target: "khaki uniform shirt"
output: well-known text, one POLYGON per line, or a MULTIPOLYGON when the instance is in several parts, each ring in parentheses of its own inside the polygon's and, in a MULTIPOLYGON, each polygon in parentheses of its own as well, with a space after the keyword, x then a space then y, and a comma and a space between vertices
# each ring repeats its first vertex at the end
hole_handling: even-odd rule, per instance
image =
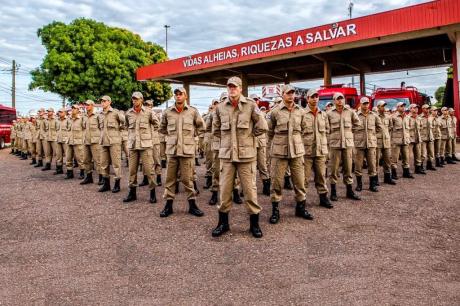
POLYGON ((71 120, 67 118, 63 118, 65 119, 58 119, 58 123, 57 140, 58 143, 68 143, 69 135, 71 127, 71 120))
POLYGON ((326 112, 317 108, 316 116, 312 111, 307 104, 305 111, 305 117, 306 127, 303 138, 303 142, 305 151, 305 156, 310 157, 326 156, 328 153, 328 149, 327 134, 329 130, 329 123, 326 112))
POLYGON ((32 140, 32 136, 31 127, 32 123, 29 121, 28 121, 24 124, 23 131, 23 136, 25 140, 27 140, 31 141, 32 140))
POLYGON ((356 113, 352 110, 348 109, 344 107, 341 113, 334 108, 327 112, 327 115, 330 129, 329 134, 329 144, 330 148, 339 149, 343 149, 347 148, 354 147, 354 140, 353 135, 352 128, 358 126, 360 121, 356 113))
POLYGON ((175 104, 165 110, 162 116, 159 132, 166 135, 166 146, 165 153, 170 156, 181 157, 194 157, 196 149, 195 135, 201 135, 204 131, 204 123, 197 109, 185 103, 181 112, 178 111, 175 104))
POLYGON ((56 118, 54 116, 52 119, 48 119, 44 121, 45 123, 45 130, 47 135, 46 137, 47 141, 57 141, 57 137, 58 123, 56 118))
POLYGON ((100 135, 98 115, 93 113, 94 114, 89 114, 86 116, 84 121, 85 125, 85 129, 84 131, 85 137, 84 137, 86 145, 97 144, 100 142, 100 135))
POLYGON ((419 116, 416 116, 415 118, 410 115, 408 116, 409 120, 409 127, 410 143, 419 143, 421 142, 420 127, 421 124, 419 116))
POLYGON ((450 137, 451 139, 455 139, 456 138, 457 130, 457 118, 454 116, 450 116, 451 118, 451 126, 450 133, 451 131, 450 137))
POLYGON ((109 146, 117 144, 121 144, 121 131, 125 125, 125 117, 123 113, 116 109, 110 108, 106 112, 104 111, 101 112, 98 117, 99 127, 101 134, 100 141, 99 143, 103 146, 109 146))
POLYGON ((391 139, 392 145, 406 145, 410 143, 409 126, 409 121, 408 117, 404 114, 405 113, 401 114, 397 112, 392 116, 393 128, 391 135, 391 139))
POLYGON ((382 124, 380 118, 376 114, 369 110, 366 116, 361 110, 358 110, 357 115, 359 118, 359 123, 353 127, 354 143, 355 147, 359 149, 373 148, 377 148, 377 133, 382 131, 382 124))
POLYGON ((217 105, 213 119, 213 136, 220 138, 219 158, 225 161, 234 162, 251 162, 256 160, 257 154, 255 137, 260 135, 268 130, 267 122, 260 119, 260 111, 254 100, 240 95, 238 103, 235 108, 230 100, 226 100, 217 105))
POLYGON ((440 127, 441 133, 441 139, 443 140, 447 140, 449 139, 451 134, 452 134, 451 129, 451 120, 450 116, 445 117, 444 115, 440 117, 439 118, 440 127))
POLYGON ((70 123, 70 130, 69 134, 68 143, 70 145, 80 145, 84 143, 84 119, 80 116, 82 115, 78 115, 75 119, 73 117, 69 119, 70 123))
POLYGON ((378 115, 382 124, 381 127, 383 128, 379 131, 377 131, 377 147, 380 148, 384 148, 386 149, 391 148, 391 139, 390 132, 392 131, 393 127, 393 122, 391 116, 385 113, 382 114, 378 113, 378 115))
POLYGON ((42 118, 38 117, 40 118, 37 118, 37 122, 39 130, 39 139, 42 140, 46 140, 47 138, 47 136, 45 124, 46 119, 42 118))
POLYGON ((159 121, 155 113, 149 109, 142 107, 139 113, 132 108, 126 112, 126 119, 128 130, 128 148, 131 150, 144 150, 153 147, 153 129, 157 130, 159 126, 159 121))
POLYGON ((421 141, 426 142, 430 142, 434 140, 433 131, 433 117, 429 115, 427 117, 423 114, 422 113, 419 117, 420 121, 420 133, 421 141))

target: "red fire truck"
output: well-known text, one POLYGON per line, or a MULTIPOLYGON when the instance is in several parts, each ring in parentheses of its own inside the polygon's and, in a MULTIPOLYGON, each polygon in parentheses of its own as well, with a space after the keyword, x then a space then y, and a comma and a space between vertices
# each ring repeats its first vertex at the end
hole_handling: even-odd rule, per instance
POLYGON ((8 107, 0 104, 0 149, 4 148, 6 143, 10 143, 10 139, 12 123, 13 120, 16 120, 16 110, 13 108, 8 107))
MULTIPOLYGON (((334 93, 339 92, 344 95, 346 104, 355 109, 359 108, 359 102, 362 96, 363 95, 358 95, 358 90, 354 87, 345 86, 344 84, 332 84, 334 85, 323 86, 322 85, 318 91, 319 99, 319 103, 318 107, 324 110, 328 102, 333 102, 333 97, 334 93)), ((372 109, 372 102, 370 106, 372 109)))
POLYGON ((408 87, 392 88, 379 88, 375 90, 371 97, 372 102, 383 100, 387 103, 387 108, 391 109, 395 108, 397 103, 404 102, 407 109, 410 104, 417 104, 419 107, 419 111, 421 111, 421 105, 430 103, 430 99, 428 95, 419 92, 416 87, 412 86, 406 86, 408 87))

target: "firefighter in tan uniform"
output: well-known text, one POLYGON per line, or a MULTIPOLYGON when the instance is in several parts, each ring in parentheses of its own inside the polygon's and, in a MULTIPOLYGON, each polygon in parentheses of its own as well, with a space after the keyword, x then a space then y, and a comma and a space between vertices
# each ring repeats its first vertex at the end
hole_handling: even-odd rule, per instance
POLYGON ((68 142, 66 154, 66 168, 67 170, 65 179, 70 179, 74 178, 73 169, 73 162, 75 157, 78 163, 80 170, 80 178, 84 172, 83 165, 84 153, 83 155, 84 132, 84 120, 80 114, 80 110, 78 105, 72 105, 72 110, 71 117, 69 120, 68 126, 70 126, 70 129, 68 133, 68 142))
POLYGON ((409 108, 410 112, 409 117, 408 115, 409 121, 409 133, 410 137, 409 152, 412 152, 414 159, 414 166, 416 174, 421 174, 426 175, 422 162, 421 147, 420 124, 421 124, 420 119, 418 115, 418 105, 412 103, 409 108))
POLYGON ((219 221, 217 227, 212 231, 212 236, 216 237, 221 235, 229 230, 228 215, 232 205, 232 191, 234 188, 234 182, 237 172, 241 182, 247 207, 250 214, 250 231, 254 237, 259 238, 263 235, 259 225, 259 215, 261 208, 257 200, 256 171, 256 136, 260 135, 268 130, 266 121, 260 120, 260 111, 254 101, 242 95, 242 80, 238 77, 231 77, 227 82, 228 100, 225 100, 218 105, 213 120, 213 135, 220 139, 220 145, 219 156, 221 165, 220 182, 220 203, 218 207, 219 213, 219 221))
POLYGON ((433 119, 430 114, 430 107, 427 103, 422 106, 422 114, 419 115, 420 123, 420 144, 421 148, 422 168, 426 161, 426 170, 436 171, 436 169, 433 165, 434 157, 434 147, 433 143, 434 139, 433 134, 433 119))
POLYGON ((37 151, 36 150, 36 143, 38 138, 38 134, 36 116, 34 113, 30 118, 30 122, 28 122, 30 134, 31 134, 31 138, 29 144, 29 151, 31 155, 33 161, 29 164, 32 165, 36 164, 37 151))
MULTIPOLYGON (((208 189, 212 187, 213 165, 213 160, 212 141, 213 137, 212 136, 212 114, 216 106, 220 101, 216 99, 213 99, 211 104, 208 109, 208 113, 203 118, 206 127, 205 132, 204 142, 205 158, 206 171, 205 178, 205 182, 204 189, 208 189)), ((217 193, 216 196, 216 200, 214 204, 218 203, 217 202, 217 193)))
POLYGON ((392 179, 398 180, 397 171, 397 166, 400 154, 402 159, 403 177, 406 178, 414 178, 410 172, 409 163, 409 145, 410 141, 409 128, 409 119, 405 112, 405 102, 398 102, 396 108, 396 112, 392 115, 393 128, 391 136, 392 146, 392 179))
POLYGON ((83 150, 84 162, 85 176, 84 180, 79 183, 82 185, 84 185, 93 183, 93 170, 95 165, 95 169, 99 175, 99 180, 98 184, 103 184, 102 179, 100 157, 100 134, 98 116, 95 112, 94 105, 94 101, 90 100, 86 100, 84 104, 85 104, 86 114, 84 122, 85 123, 84 130, 84 141, 83 150))
POLYGON ((16 127, 16 141, 17 151, 16 155, 22 158, 24 154, 23 154, 22 150, 23 134, 23 122, 22 117, 18 117, 18 121, 16 127))
POLYGON ((63 174, 63 164, 65 152, 67 152, 67 145, 69 136, 70 126, 71 123, 67 117, 67 112, 65 108, 61 108, 58 112, 58 123, 56 151, 56 160, 57 164, 55 174, 63 174))
MULTIPOLYGON (((160 154, 161 166, 162 168, 166 168, 167 163, 166 148, 166 135, 165 135, 160 132, 159 132, 160 150, 160 154)), ((161 123, 161 118, 165 110, 164 109, 162 113, 160 116, 160 121, 161 123)))
POLYGON ((126 124, 128 131, 129 165, 129 192, 126 198, 122 201, 126 203, 137 200, 137 173, 141 160, 144 172, 148 179, 150 191, 150 203, 157 203, 155 188, 156 184, 153 176, 154 172, 153 141, 152 140, 153 135, 152 129, 158 129, 159 125, 159 121, 155 113, 151 108, 143 106, 143 95, 139 92, 133 92, 131 99, 134 106, 125 113, 126 124))
POLYGON ((45 121, 45 130, 47 134, 44 148, 45 156, 45 166, 41 171, 46 171, 51 169, 51 163, 56 154, 56 149, 57 133, 58 123, 55 117, 55 113, 53 108, 49 108, 47 111, 48 113, 47 118, 45 121))
POLYGON ((450 152, 451 142, 451 135, 454 133, 451 131, 452 127, 452 120, 449 114, 447 107, 442 107, 441 111, 442 115, 439 120, 440 124, 441 134, 441 141, 440 150, 441 164, 445 165, 446 164, 455 164, 448 152, 450 152))
MULTIPOLYGON (((379 117, 382 124, 381 126, 381 130, 377 132, 377 146, 376 161, 378 166, 378 164, 381 159, 383 163, 384 179, 384 183, 392 185, 396 185, 396 182, 392 179, 391 174, 391 138, 390 134, 393 129, 393 122, 391 116, 385 111, 386 102, 382 100, 377 102, 377 113, 379 117)), ((378 181, 378 170, 377 172, 377 183, 378 181)))
POLYGON ((180 180, 184 185, 189 205, 189 213, 199 217, 203 216, 203 212, 198 208, 195 201, 196 197, 193 181, 193 175, 195 166, 194 161, 196 149, 195 134, 201 135, 204 131, 204 123, 197 109, 187 104, 187 91, 183 88, 178 88, 174 90, 175 104, 164 111, 161 119, 161 123, 159 132, 166 135, 166 152, 168 160, 166 171, 166 176, 164 196, 166 203, 159 217, 167 217, 173 213, 173 203, 175 196, 176 183, 178 178, 178 171, 180 176, 180 180))
MULTIPOLYGON (((122 127, 121 128, 121 153, 125 155, 125 163, 128 168, 129 165, 129 158, 128 139, 128 129, 124 126, 122 127)), ((126 113, 121 110, 118 111, 124 115, 126 113)))
POLYGON ((440 122, 438 112, 438 108, 432 105, 431 110, 431 114, 433 125, 433 136, 434 140, 433 144, 434 150, 433 150, 435 158, 435 166, 440 168, 444 167, 441 163, 440 153, 441 139, 441 135, 440 122))
POLYGON ((360 200, 360 197, 354 193, 352 186, 353 182, 352 175, 352 161, 354 142, 352 128, 359 125, 359 119, 356 113, 348 108, 345 107, 345 99, 342 93, 336 93, 332 96, 336 106, 327 113, 328 121, 330 129, 329 132, 329 143, 330 153, 331 173, 329 177, 331 185, 331 194, 330 199, 333 201, 337 201, 336 185, 339 177, 339 170, 340 162, 342 162, 343 174, 343 181, 347 189, 346 197, 355 200, 360 200))
POLYGON ((354 144, 356 149, 355 158, 355 172, 357 183, 356 191, 362 191, 362 171, 364 158, 366 158, 368 166, 369 186, 369 190, 373 192, 378 192, 377 185, 377 162, 376 158, 377 144, 377 138, 376 134, 382 131, 382 124, 380 119, 377 114, 369 110, 370 100, 366 97, 362 97, 360 100, 360 108, 357 113, 359 119, 359 124, 353 128, 354 144))
POLYGON ((21 160, 27 160, 28 158, 29 153, 30 155, 29 148, 32 136, 31 135, 29 123, 29 117, 23 117, 22 122, 23 120, 23 129, 22 127, 23 133, 23 146, 21 154, 21 160))
POLYGON ((38 117, 37 122, 39 133, 39 137, 36 144, 37 154, 37 163, 34 167, 38 168, 43 166, 43 162, 44 154, 45 154, 44 149, 46 145, 46 136, 47 136, 45 128, 45 110, 44 108, 40 108, 38 112, 38 117))
POLYGON ((11 150, 10 154, 16 155, 16 135, 17 121, 15 120, 13 120, 10 132, 10 142, 11 150))
POLYGON ((305 109, 305 114, 306 128, 303 137, 303 141, 305 152, 304 158, 305 186, 306 190, 308 188, 310 177, 313 170, 314 176, 315 187, 320 199, 320 206, 327 208, 334 208, 328 198, 328 191, 326 181, 326 159, 328 154, 327 133, 329 129, 329 124, 326 112, 321 110, 318 108, 319 96, 316 89, 310 89, 307 93, 307 105, 305 109))
POLYGON ((100 139, 101 151, 101 173, 103 176, 103 184, 99 190, 99 192, 105 192, 110 190, 110 164, 113 167, 115 176, 114 177, 114 186, 111 192, 116 193, 120 191, 121 169, 121 146, 122 140, 121 131, 125 126, 125 115, 120 111, 111 107, 112 102, 110 96, 104 96, 100 98, 103 109, 98 118, 101 135, 100 139))
POLYGON ((283 86, 282 92, 283 102, 267 116, 268 132, 268 136, 271 140, 272 145, 270 150, 272 158, 271 162, 270 175, 272 179, 271 190, 272 214, 269 220, 270 223, 274 224, 278 223, 280 218, 279 209, 279 203, 282 199, 282 191, 286 170, 289 165, 294 188, 296 204, 295 215, 302 218, 312 220, 313 216, 305 209, 305 186, 304 163, 303 156, 305 152, 302 136, 306 128, 306 120, 303 109, 294 103, 295 93, 295 88, 288 84, 283 86))
POLYGON ((453 108, 449 108, 449 114, 451 117, 451 131, 450 142, 451 140, 450 150, 449 154, 451 155, 451 161, 456 162, 456 161, 460 161, 456 156, 456 149, 457 129, 457 117, 455 116, 455 112, 453 108))

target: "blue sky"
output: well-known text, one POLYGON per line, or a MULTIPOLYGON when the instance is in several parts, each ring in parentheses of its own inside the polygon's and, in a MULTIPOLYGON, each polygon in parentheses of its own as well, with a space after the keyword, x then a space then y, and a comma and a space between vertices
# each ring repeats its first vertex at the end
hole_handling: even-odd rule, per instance
MULTIPOLYGON (((67 23, 78 17, 92 18, 112 26, 123 27, 138 34, 146 41, 151 41, 164 46, 165 42, 164 24, 170 25, 168 36, 168 49, 170 59, 260 38, 311 27, 346 19, 349 0, 325 0, 243 1, 239 0, 229 1, 196 0, 182 1, 174 0, 136 1, 134 6, 132 1, 89 0, 75 1, 51 0, 20 1, 14 0, 2 0, 2 8, 0 12, 0 104, 11 105, 11 73, 7 70, 11 68, 11 60, 15 59, 20 66, 16 81, 17 91, 17 108, 22 114, 43 107, 51 106, 58 108, 62 102, 59 96, 38 90, 28 91, 28 85, 31 80, 28 72, 39 66, 45 54, 45 50, 36 35, 37 29, 55 20, 67 23)), ((445 68, 434 68, 415 71, 370 75, 365 78, 368 83, 384 87, 395 87, 405 80, 407 85, 413 85, 432 96, 437 88, 445 83, 446 76, 445 68)), ((353 17, 357 17, 428 1, 410 0, 354 0, 353 17)), ((221 90, 199 87, 191 87, 191 103, 204 111, 212 99, 220 94, 221 90)), ((321 86, 322 80, 300 83, 294 85, 308 88, 321 86)), ((333 83, 350 83, 352 78, 333 78, 333 83)), ((250 93, 261 93, 261 87, 249 88, 250 93)))

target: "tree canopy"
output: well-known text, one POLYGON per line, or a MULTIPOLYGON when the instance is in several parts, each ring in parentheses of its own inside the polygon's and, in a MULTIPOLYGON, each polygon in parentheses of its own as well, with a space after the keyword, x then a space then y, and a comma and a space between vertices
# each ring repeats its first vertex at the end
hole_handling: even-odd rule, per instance
POLYGON ((37 33, 47 52, 40 67, 31 72, 32 81, 29 85, 29 89, 38 88, 48 92, 56 93, 74 103, 82 102, 88 99, 96 100, 103 95, 109 95, 112 99, 114 106, 121 109, 130 108, 132 92, 139 91, 143 93, 145 99, 152 99, 155 105, 160 105, 172 96, 171 87, 167 83, 149 81, 145 82, 138 82, 135 78, 135 72, 137 68, 166 60, 167 56, 163 48, 156 44, 143 41, 140 36, 125 29, 110 27, 103 23, 88 19, 80 18, 67 25, 61 22, 53 22, 39 29, 37 33))

